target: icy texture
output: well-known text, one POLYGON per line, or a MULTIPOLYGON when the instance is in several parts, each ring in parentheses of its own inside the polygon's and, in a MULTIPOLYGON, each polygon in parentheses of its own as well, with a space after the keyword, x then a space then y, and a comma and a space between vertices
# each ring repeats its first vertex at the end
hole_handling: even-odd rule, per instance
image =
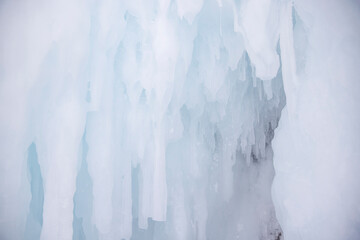
POLYGON ((287 104, 283 112, 274 140, 274 164, 276 172, 273 188, 273 197, 277 216, 282 227, 285 239, 360 239, 360 183, 359 179, 360 161, 360 130, 359 125, 360 119, 359 96, 360 84, 359 80, 360 68, 360 5, 354 1, 295 1, 294 9, 290 4, 284 8, 280 39, 281 55, 283 64, 282 68, 287 104))
POLYGON ((359 52, 357 32, 352 32, 358 25, 358 6, 352 3, 310 4, 305 0, 300 3, 282 0, 192 0, 66 1, 15 1, 5 0, 0 3, 0 178, 0 239, 182 239, 270 239, 356 239, 359 224, 358 185, 355 174, 359 167, 358 137, 353 133, 359 131, 357 108, 359 84, 356 78, 359 52), (275 135, 275 154, 271 144, 280 118, 280 128, 275 135), (273 155, 275 159, 276 179, 272 188, 274 174, 273 155), (285 116, 280 113, 286 104, 285 116))

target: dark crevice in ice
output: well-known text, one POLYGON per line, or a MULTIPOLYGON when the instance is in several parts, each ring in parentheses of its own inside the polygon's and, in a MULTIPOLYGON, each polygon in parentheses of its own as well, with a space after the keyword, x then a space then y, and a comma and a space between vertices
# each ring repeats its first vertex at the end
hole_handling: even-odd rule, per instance
POLYGON ((31 190, 31 199, 26 224, 24 239, 29 240, 36 239, 40 239, 40 236, 43 223, 43 213, 44 193, 43 182, 37 153, 36 146, 33 142, 28 149, 28 160, 27 158, 28 173, 31 190))
POLYGON ((86 133, 85 131, 82 140, 81 165, 77 176, 76 183, 76 189, 73 200, 74 201, 73 220, 73 240, 94 240, 98 239, 97 235, 98 236, 96 228, 91 224, 93 197, 92 193, 93 186, 91 177, 88 170, 87 160, 88 146, 86 140, 86 133))
MULTIPOLYGON (((245 68, 245 80, 236 82, 239 86, 232 89, 247 89, 243 96, 238 92, 232 93, 236 95, 236 101, 243 101, 248 108, 246 111, 251 113, 254 120, 255 144, 249 147, 250 151, 250 161, 248 161, 246 151, 240 147, 240 135, 237 150, 235 165, 232 168, 234 176, 233 197, 227 202, 222 201, 221 198, 211 200, 208 207, 209 213, 207 223, 207 239, 248 239, 275 240, 282 239, 282 232, 281 227, 277 220, 271 194, 271 187, 274 176, 273 159, 273 151, 271 145, 280 116, 286 102, 281 71, 281 67, 276 77, 271 80, 272 98, 268 99, 264 92, 264 82, 256 78, 247 55, 245 55, 244 60, 239 65, 245 68)), ((221 135, 215 134, 217 148, 221 149, 225 143, 224 142, 221 135)))

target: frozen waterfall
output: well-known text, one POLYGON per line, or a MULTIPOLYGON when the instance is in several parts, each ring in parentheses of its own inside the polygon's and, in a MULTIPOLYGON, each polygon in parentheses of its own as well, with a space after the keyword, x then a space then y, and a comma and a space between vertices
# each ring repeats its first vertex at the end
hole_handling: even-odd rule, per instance
POLYGON ((360 3, 356 0, 127 0, 32 0, 1 0, 0 8, 0 240, 86 240, 340 240, 358 240, 360 235, 360 3))

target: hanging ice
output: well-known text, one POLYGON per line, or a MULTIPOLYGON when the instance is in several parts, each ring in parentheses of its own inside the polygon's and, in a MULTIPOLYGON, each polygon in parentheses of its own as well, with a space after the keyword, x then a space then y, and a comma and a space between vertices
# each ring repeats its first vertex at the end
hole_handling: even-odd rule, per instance
POLYGON ((360 239, 360 184, 356 173, 360 170, 359 103, 360 6, 356 1, 220 0, 175 0, 143 1, 139 0, 73 1, 15 1, 5 0, 0 3, 0 171, 0 239, 139 239, 247 239, 251 240, 310 239, 360 239))

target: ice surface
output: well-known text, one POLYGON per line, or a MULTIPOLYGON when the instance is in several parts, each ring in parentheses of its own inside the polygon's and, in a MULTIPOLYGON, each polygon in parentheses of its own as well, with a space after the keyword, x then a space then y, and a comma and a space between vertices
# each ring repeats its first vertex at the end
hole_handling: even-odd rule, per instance
POLYGON ((327 1, 325 5, 320 1, 295 1, 294 9, 290 4, 284 9, 280 39, 283 75, 287 104, 281 117, 279 127, 276 131, 274 142, 274 164, 276 172, 273 187, 273 197, 277 216, 284 232, 285 239, 358 239, 360 235, 360 204, 359 200, 360 192, 358 172, 360 168, 359 135, 359 93, 360 33, 359 4, 349 1, 327 1))
POLYGON ((50 1, 5 0, 0 3, 0 170, 0 239, 208 239, 356 239, 360 237, 359 186, 356 175, 359 165, 359 84, 357 80, 359 60, 359 4, 349 1, 226 0, 92 1, 50 1))

